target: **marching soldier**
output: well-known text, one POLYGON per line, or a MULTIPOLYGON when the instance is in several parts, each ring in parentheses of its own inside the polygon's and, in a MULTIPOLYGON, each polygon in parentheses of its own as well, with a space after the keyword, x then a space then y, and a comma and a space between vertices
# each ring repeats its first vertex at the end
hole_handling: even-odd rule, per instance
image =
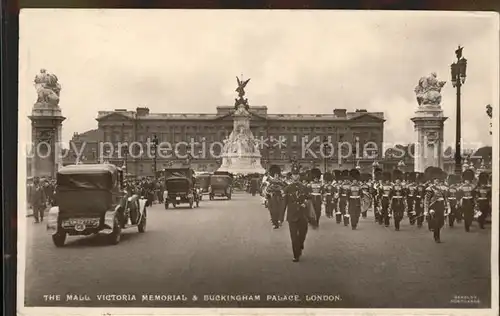
POLYGON ((448 177, 448 190, 447 199, 450 207, 448 217, 449 226, 453 228, 456 219, 458 223, 458 218, 460 218, 459 213, 460 213, 460 209, 458 206, 457 193, 458 195, 458 185, 461 179, 456 175, 451 173, 448 177))
POLYGON ((476 193, 474 185, 472 183, 475 177, 473 170, 467 169, 462 174, 462 180, 463 182, 458 189, 457 196, 461 215, 462 214, 464 222, 464 227, 466 232, 470 232, 470 227, 472 223, 474 218, 475 200, 476 193))
POLYGON ((323 179, 324 183, 323 186, 323 190, 322 192, 325 205, 325 214, 327 218, 331 218, 333 217, 334 207, 334 201, 335 188, 332 183, 333 179, 333 175, 329 172, 325 172, 323 175, 323 179))
POLYGON ((371 181, 371 175, 367 173, 362 173, 364 174, 361 174, 361 211, 362 218, 367 218, 367 214, 368 210, 371 206, 373 201, 372 197, 371 186, 370 187, 371 181))
POLYGON ((416 216, 417 216, 415 208, 416 208, 417 189, 416 178, 416 173, 414 172, 408 172, 407 175, 407 182, 405 190, 406 203, 407 207, 407 214, 409 218, 410 224, 410 225, 414 225, 416 221, 416 216))
POLYGON ((353 229, 354 231, 357 227, 361 213, 361 187, 359 183, 360 176, 360 172, 356 169, 351 169, 350 174, 351 182, 347 191, 348 199, 347 207, 349 218, 350 216, 352 230, 353 229))
POLYGON ((433 232, 435 242, 441 243, 440 234, 441 229, 444 225, 445 217, 448 205, 446 194, 447 194, 446 189, 441 182, 444 172, 440 168, 434 167, 428 167, 426 170, 427 179, 431 180, 432 184, 427 187, 424 201, 425 213, 429 215, 430 225, 431 229, 433 232))
POLYGON ((285 188, 285 196, 286 218, 288 222, 290 232, 293 254, 293 262, 298 262, 304 248, 304 244, 308 229, 308 204, 310 201, 310 189, 300 181, 300 167, 295 164, 292 168, 292 180, 294 181, 285 188))
POLYGON ((376 223, 381 223, 382 219, 381 218, 381 211, 379 207, 379 191, 380 187, 382 184, 382 177, 383 173, 381 168, 376 168, 374 172, 375 179, 371 187, 372 201, 373 201, 372 206, 373 204, 374 219, 376 223))
POLYGON ((407 209, 405 196, 404 191, 404 187, 401 181, 402 181, 403 173, 397 169, 393 171, 393 175, 394 183, 390 192, 390 202, 391 200, 390 206, 394 219, 395 230, 398 231, 400 230, 400 223, 404 215, 406 207, 407 209))
POLYGON ((272 165, 269 170, 268 186, 266 192, 267 203, 269 211, 270 211, 271 221, 274 229, 278 229, 281 225, 281 220, 284 209, 284 193, 285 183, 280 179, 281 171, 280 167, 276 165, 272 165))
POLYGON ((316 227, 319 227, 319 221, 321 216, 322 196, 322 184, 320 180, 321 176, 321 172, 319 168, 315 168, 310 171, 310 176, 311 181, 309 185, 311 191, 312 199, 313 206, 316 217, 316 227))
POLYGON ((489 176, 487 172, 481 172, 478 177, 478 181, 476 189, 477 194, 476 203, 476 207, 478 216, 478 222, 481 229, 484 229, 485 222, 491 210, 491 188, 488 184, 489 176))
POLYGON ((425 182, 424 174, 419 172, 420 173, 416 173, 416 190, 413 208, 415 212, 417 227, 420 228, 422 227, 424 220, 424 201, 426 189, 425 182))
POLYGON ((337 225, 338 224, 340 224, 342 220, 342 214, 340 211, 339 203, 340 193, 340 187, 342 183, 342 174, 340 170, 337 169, 333 171, 334 177, 333 188, 334 186, 333 203, 334 211, 337 225))
POLYGON ((390 217, 392 216, 390 208, 390 195, 392 190, 391 179, 391 173, 387 172, 383 172, 382 177, 384 182, 379 187, 378 197, 380 213, 379 224, 382 225, 382 222, 388 228, 390 224, 390 217))
MULTIPOLYGON (((339 188, 339 202, 338 206, 340 214, 340 217, 343 218, 344 226, 348 226, 349 224, 349 215, 347 212, 347 204, 348 204, 350 184, 348 179, 349 177, 349 171, 347 170, 342 170, 341 176, 342 182, 339 188)), ((340 223, 339 221, 336 222, 340 223)))

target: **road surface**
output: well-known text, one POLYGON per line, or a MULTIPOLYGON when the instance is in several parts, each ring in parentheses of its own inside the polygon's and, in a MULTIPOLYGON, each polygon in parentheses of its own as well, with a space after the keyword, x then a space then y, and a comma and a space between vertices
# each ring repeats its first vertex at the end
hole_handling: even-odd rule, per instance
POLYGON ((480 230, 476 224, 469 234, 465 232, 462 225, 444 229, 441 244, 436 244, 429 230, 410 226, 406 217, 400 232, 375 224, 372 217, 361 220, 358 230, 354 231, 323 217, 320 230, 309 230, 303 256, 298 264, 293 262, 288 228, 286 222, 280 230, 272 230, 267 210, 260 204, 261 199, 244 193, 235 193, 231 201, 221 200, 210 201, 205 197, 198 208, 172 208, 165 210, 161 204, 149 208, 147 232, 141 235, 136 229, 125 231, 121 243, 115 246, 107 245, 102 237, 69 237, 66 247, 56 248, 45 231, 45 224, 32 224, 32 218, 28 218, 25 306, 190 307, 283 307, 394 308, 482 308, 490 307, 490 255, 491 229, 480 230))

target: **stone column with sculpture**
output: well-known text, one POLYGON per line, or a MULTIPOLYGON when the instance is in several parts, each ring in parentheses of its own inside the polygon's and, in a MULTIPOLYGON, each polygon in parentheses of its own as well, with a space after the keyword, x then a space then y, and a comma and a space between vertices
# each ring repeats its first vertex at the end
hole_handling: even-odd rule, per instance
POLYGON ((448 119, 443 114, 441 105, 442 100, 441 91, 446 82, 438 80, 436 73, 431 73, 430 75, 420 78, 415 90, 418 108, 415 112, 415 116, 411 119, 414 124, 415 132, 414 171, 419 172, 423 172, 428 166, 438 167, 443 169, 444 165, 443 149, 444 135, 444 122, 448 119))
POLYGON ((33 176, 44 177, 55 177, 57 171, 62 165, 61 144, 62 123, 65 119, 62 114, 59 102, 61 88, 56 75, 48 73, 45 69, 41 69, 39 74, 34 78, 34 83, 37 94, 37 100, 33 106, 32 113, 29 117, 32 123, 32 134, 33 154, 31 170, 33 176))

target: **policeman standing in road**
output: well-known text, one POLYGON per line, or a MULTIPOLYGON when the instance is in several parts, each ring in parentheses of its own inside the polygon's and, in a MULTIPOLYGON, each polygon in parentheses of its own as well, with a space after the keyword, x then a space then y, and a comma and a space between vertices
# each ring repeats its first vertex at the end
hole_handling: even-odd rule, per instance
POLYGON ((307 186, 300 182, 300 168, 297 164, 292 167, 292 180, 294 181, 285 188, 285 197, 286 217, 289 227, 293 253, 293 262, 298 262, 302 254, 308 229, 308 215, 309 209, 308 209, 311 197, 310 190, 307 186))

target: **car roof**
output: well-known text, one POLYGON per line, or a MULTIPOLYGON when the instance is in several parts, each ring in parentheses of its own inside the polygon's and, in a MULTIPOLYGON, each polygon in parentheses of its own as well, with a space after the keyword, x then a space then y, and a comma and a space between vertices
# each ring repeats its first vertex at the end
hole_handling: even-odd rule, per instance
POLYGON ((115 173, 119 168, 114 165, 110 164, 81 164, 77 165, 70 165, 62 167, 57 173, 63 175, 78 174, 98 174, 115 173))

